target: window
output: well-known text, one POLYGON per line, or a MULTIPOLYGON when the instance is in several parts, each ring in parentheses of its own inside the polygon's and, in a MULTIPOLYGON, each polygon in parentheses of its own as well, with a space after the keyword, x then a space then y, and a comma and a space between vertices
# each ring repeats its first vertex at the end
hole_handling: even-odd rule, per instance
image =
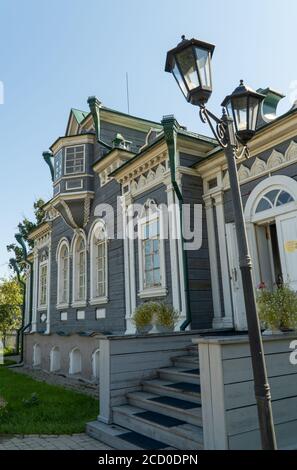
POLYGON ((260 200, 256 208, 256 213, 259 213, 294 201, 293 197, 287 192, 283 190, 277 189, 273 189, 266 193, 260 200))
POLYGON ((153 200, 148 200, 144 207, 142 215, 139 221, 138 231, 139 271, 139 284, 140 288, 139 295, 141 298, 166 296, 167 292, 165 278, 165 265, 164 242, 164 237, 161 236, 162 232, 162 213, 153 200))
POLYGON ((60 150, 54 157, 54 179, 57 180, 62 177, 62 159, 63 155, 62 154, 62 150, 60 150))
POLYGON ((65 239, 58 248, 58 291, 57 289, 58 294, 57 305, 60 306, 65 306, 69 304, 69 250, 68 243, 65 239))
POLYGON ((39 308, 42 309, 47 307, 47 289, 48 267, 48 261, 47 254, 44 253, 41 258, 40 264, 39 267, 39 308))
POLYGON ((144 224, 144 236, 142 249, 144 265, 144 288, 156 287, 161 285, 160 258, 160 234, 159 219, 155 219, 154 221, 144 224))
POLYGON ((83 235, 78 235, 74 243, 74 249, 73 272, 73 301, 74 305, 85 305, 86 301, 86 243, 83 235))
POLYGON ((104 222, 100 220, 94 226, 91 232, 90 254, 91 260, 91 298, 90 303, 93 304, 103 303, 107 302, 107 239, 105 227, 104 222))
POLYGON ((85 157, 84 146, 77 146, 73 147, 70 147, 66 148, 65 165, 65 174, 69 175, 70 174, 74 174, 83 173, 85 170, 85 157))

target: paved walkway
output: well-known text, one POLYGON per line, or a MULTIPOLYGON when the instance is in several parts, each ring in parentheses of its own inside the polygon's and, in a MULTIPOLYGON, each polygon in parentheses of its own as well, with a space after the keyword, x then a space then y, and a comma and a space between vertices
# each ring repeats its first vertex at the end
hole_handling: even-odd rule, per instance
POLYGON ((0 435, 0 451, 5 450, 109 450, 111 448, 99 441, 95 440, 83 433, 84 434, 62 435, 57 436, 53 435, 31 435, 23 436, 19 435, 7 436, 0 435))

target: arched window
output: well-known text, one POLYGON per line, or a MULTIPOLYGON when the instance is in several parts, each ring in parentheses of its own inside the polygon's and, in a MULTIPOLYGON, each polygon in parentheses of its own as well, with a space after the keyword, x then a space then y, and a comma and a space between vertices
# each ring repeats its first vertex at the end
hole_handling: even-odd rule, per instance
POLYGON ((140 289, 139 296, 143 298, 166 296, 167 293, 165 275, 165 262, 164 239, 162 227, 163 223, 162 215, 161 211, 153 200, 148 200, 145 204, 138 225, 138 244, 139 266, 139 279, 140 289))
POLYGON ((59 371, 61 368, 61 356, 60 351, 58 347, 54 347, 51 349, 50 356, 50 371, 53 372, 59 371))
POLYGON ((69 374, 77 374, 81 373, 82 369, 82 356, 80 350, 76 347, 72 349, 69 355, 69 374))
POLYGON ((65 240, 60 243, 58 250, 57 260, 58 264, 58 276, 57 301, 58 307, 63 308, 67 307, 69 303, 69 249, 68 242, 65 240))
POLYGON ((78 306, 85 305, 86 301, 86 242, 84 236, 81 234, 79 234, 76 239, 74 243, 73 254, 73 302, 74 306, 78 306))
POLYGON ((91 230, 90 241, 90 260, 91 264, 90 268, 91 274, 91 293, 90 303, 94 304, 107 303, 107 290, 108 286, 107 279, 107 267, 108 269, 107 260, 107 236, 105 226, 103 221, 98 221, 91 230))
POLYGON ((38 309, 40 310, 45 309, 47 308, 48 286, 48 255, 46 251, 44 251, 41 256, 39 266, 39 294, 38 298, 39 300, 38 305, 38 309))
POLYGON ((294 201, 294 198, 287 191, 279 189, 273 189, 264 194, 258 203, 256 208, 255 213, 259 213, 288 203, 294 201))

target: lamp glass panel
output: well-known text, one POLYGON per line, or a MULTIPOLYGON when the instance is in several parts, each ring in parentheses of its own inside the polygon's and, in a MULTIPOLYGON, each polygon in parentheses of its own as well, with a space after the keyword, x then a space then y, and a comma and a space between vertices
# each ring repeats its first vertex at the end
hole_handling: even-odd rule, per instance
POLYGON ((190 91, 198 87, 199 83, 198 76, 196 68, 196 58, 194 57, 193 48, 189 47, 190 48, 185 49, 177 54, 177 60, 180 67, 181 72, 185 79, 187 86, 190 91))
POLYGON ((258 112, 259 104, 259 100, 254 97, 250 97, 249 102, 249 126, 248 124, 249 130, 250 130, 254 131, 256 128, 258 112))
POLYGON ((197 67, 199 71, 200 75, 201 85, 202 87, 211 88, 211 71, 210 66, 211 68, 210 59, 210 54, 207 50, 197 47, 195 48, 197 60, 197 67))
POLYGON ((247 98, 248 97, 245 96, 241 97, 233 97, 232 102, 234 113, 236 127, 238 132, 247 130, 247 98))
POLYGON ((187 90, 183 79, 179 69, 176 63, 176 61, 173 69, 172 72, 181 90, 185 97, 187 97, 187 90))

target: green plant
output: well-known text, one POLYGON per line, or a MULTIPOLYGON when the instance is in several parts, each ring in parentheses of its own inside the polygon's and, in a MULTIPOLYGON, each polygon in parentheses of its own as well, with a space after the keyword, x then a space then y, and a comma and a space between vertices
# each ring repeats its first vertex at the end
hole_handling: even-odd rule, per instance
POLYGON ((171 306, 164 303, 158 302, 147 302, 142 304, 135 310, 132 320, 136 326, 138 330, 142 330, 146 327, 154 323, 163 327, 173 329, 179 318, 179 313, 171 306))
POLYGON ((284 285, 272 291, 269 291, 264 288, 261 289, 257 296, 257 302, 259 318, 265 325, 271 329, 280 329, 296 328, 297 324, 297 293, 288 286, 285 283, 284 285))
POLYGON ((8 404, 6 400, 0 396, 0 420, 4 418, 8 413, 7 406, 8 404))
POLYGON ((159 303, 161 304, 158 304, 157 317, 157 322, 162 326, 168 328, 174 328, 178 320, 179 316, 179 315, 178 311, 171 306, 167 304, 163 303, 159 303))

